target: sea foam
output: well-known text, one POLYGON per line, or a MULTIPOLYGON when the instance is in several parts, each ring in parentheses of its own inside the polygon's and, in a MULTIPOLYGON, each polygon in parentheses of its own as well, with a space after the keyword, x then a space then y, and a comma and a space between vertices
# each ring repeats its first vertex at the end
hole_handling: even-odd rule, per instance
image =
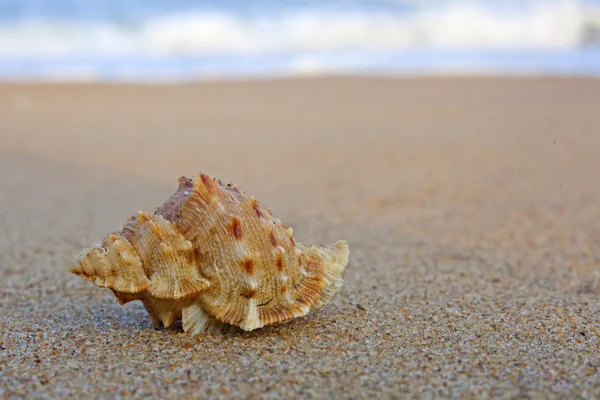
POLYGON ((543 64, 543 59, 558 54, 571 57, 574 53, 573 63, 586 62, 588 52, 595 59, 600 43, 600 2, 587 0, 525 1, 422 1, 378 2, 379 7, 370 7, 368 1, 351 2, 352 8, 336 2, 323 6, 310 2, 277 7, 272 1, 262 9, 199 7, 180 12, 173 10, 158 13, 130 10, 122 15, 118 11, 96 15, 43 12, 18 14, 0 21, 0 76, 95 76, 101 79, 153 76, 190 77, 232 75, 358 72, 373 70, 397 71, 410 70, 410 56, 432 61, 429 69, 443 69, 453 59, 462 59, 454 67, 486 64, 477 55, 486 55, 488 62, 505 57, 505 64, 520 64, 507 58, 524 55, 543 64), (400 57, 404 55, 408 61, 404 67, 400 57))

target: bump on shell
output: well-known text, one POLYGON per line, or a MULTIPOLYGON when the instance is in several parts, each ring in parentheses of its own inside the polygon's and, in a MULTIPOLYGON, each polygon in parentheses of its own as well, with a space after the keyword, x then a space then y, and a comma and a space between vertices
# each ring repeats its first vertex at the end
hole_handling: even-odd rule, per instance
POLYGON ((119 232, 107 235, 102 241, 83 251, 71 268, 71 272, 102 287, 111 289, 121 304, 140 299, 156 325, 168 326, 182 318, 184 331, 192 335, 209 332, 226 332, 235 327, 248 331, 300 317, 327 304, 343 284, 342 274, 348 262, 349 248, 344 240, 328 246, 305 245, 293 239, 291 228, 287 228, 253 197, 249 197, 234 184, 226 184, 204 173, 196 179, 180 177, 178 190, 151 215, 141 212, 132 216, 119 232))

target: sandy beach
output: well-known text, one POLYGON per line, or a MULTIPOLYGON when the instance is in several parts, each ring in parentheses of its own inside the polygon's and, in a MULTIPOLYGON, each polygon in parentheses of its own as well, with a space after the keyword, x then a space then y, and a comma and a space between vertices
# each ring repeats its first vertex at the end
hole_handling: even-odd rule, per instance
POLYGON ((285 80, 218 82, 163 86, 68 84, 0 84, 0 398, 134 397, 185 398, 435 398, 600 398, 600 79, 541 79, 420 79, 330 78, 285 80), (123 225, 138 210, 151 212, 176 189, 178 176, 194 176, 201 171, 238 184, 293 229, 298 241, 327 244, 344 238, 350 245, 350 261, 341 291, 326 308, 292 322, 245 333, 189 337, 180 326, 156 330, 139 301, 121 307, 111 293, 68 273, 68 267, 82 249, 123 225))

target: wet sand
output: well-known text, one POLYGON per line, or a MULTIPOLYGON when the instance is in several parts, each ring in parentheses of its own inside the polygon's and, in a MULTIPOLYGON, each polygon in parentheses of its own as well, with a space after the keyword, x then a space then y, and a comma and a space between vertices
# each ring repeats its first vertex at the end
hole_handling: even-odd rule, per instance
POLYGON ((80 85, 0 85, 0 397, 63 398, 69 396, 283 398, 453 397, 466 398, 599 398, 600 389, 600 80, 584 79, 329 79, 204 83, 176 86, 80 85), (137 210, 153 211, 176 187, 177 177, 201 171, 235 182, 294 230, 296 239, 314 244, 348 240, 351 252, 343 290, 322 310, 287 324, 245 333, 189 338, 179 326, 156 331, 139 302, 120 307, 110 292, 67 273, 68 266, 84 247, 119 228, 137 210))

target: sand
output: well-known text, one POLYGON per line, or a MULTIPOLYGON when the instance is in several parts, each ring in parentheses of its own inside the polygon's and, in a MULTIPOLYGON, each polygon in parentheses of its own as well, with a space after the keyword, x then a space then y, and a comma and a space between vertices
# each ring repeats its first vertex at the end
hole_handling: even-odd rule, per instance
POLYGON ((600 80, 588 79, 330 79, 203 83, 177 86, 79 85, 0 85, 0 397, 58 398, 75 397, 320 398, 600 398, 600 80), (68 266, 84 247, 119 228, 137 210, 153 211, 176 187, 177 177, 203 171, 239 185, 294 229, 296 239, 313 244, 348 240, 352 255, 341 292, 322 310, 289 323, 245 333, 189 338, 180 327, 155 330, 139 302, 120 307, 110 292, 67 273, 68 266))

